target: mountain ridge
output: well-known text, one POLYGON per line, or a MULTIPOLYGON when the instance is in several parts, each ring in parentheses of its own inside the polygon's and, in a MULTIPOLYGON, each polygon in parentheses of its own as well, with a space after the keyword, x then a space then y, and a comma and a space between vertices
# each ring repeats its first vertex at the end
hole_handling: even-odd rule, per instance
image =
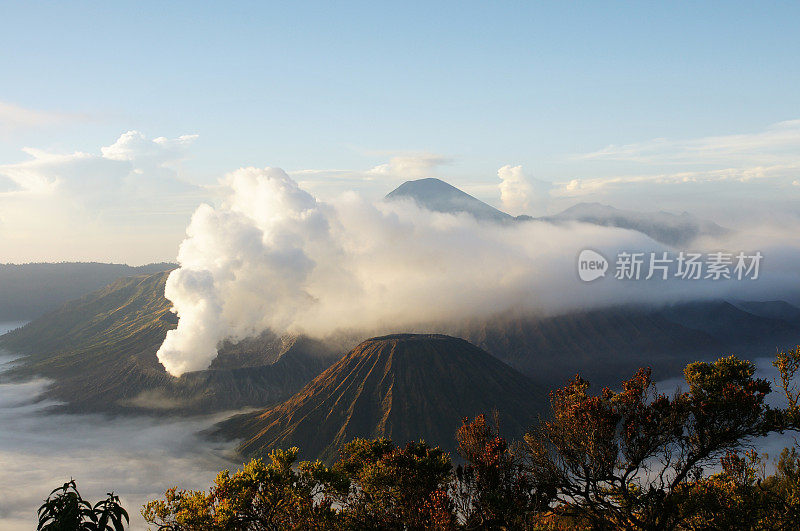
POLYGON ((569 221, 575 221, 603 226, 634 230, 642 233, 657 241, 672 246, 688 245, 701 236, 720 237, 732 232, 728 229, 720 226, 713 222, 698 218, 686 212, 678 215, 663 211, 648 213, 621 209, 595 202, 583 202, 571 206, 557 214, 537 218, 538 220, 553 223, 561 223, 569 221))
POLYGON ((117 279, 144 274, 151 274, 176 268, 177 264, 165 263, 157 263, 140 266, 93 262, 62 262, 54 263, 0 264, 0 320, 24 321, 35 319, 69 301, 80 297, 89 292, 102 288, 117 279))

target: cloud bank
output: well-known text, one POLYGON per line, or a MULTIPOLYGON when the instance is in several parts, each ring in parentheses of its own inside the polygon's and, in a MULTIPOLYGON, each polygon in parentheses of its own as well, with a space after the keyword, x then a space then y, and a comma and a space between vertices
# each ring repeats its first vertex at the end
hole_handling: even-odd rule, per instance
POLYGON ((532 178, 526 175, 521 165, 514 166, 506 165, 498 169, 497 175, 501 181, 498 186, 502 207, 505 211, 513 215, 525 214, 538 216, 545 214, 552 199, 553 183, 532 178))
POLYGON ((507 212, 513 215, 517 215, 528 212, 531 200, 532 188, 522 171, 522 166, 515 166, 507 165, 502 167, 498 171, 498 176, 502 182, 499 185, 500 195, 501 201, 507 212))
POLYGON ((797 163, 797 150, 800 146, 800 120, 788 120, 771 125, 761 132, 752 133, 722 135, 680 140, 660 138, 647 141, 622 145, 610 145, 600 150, 582 155, 581 158, 589 160, 606 160, 629 161, 648 163, 674 163, 681 164, 745 162, 761 165, 797 163))
POLYGON ((596 151, 572 156, 572 162, 584 166, 583 174, 555 181, 552 193, 553 201, 562 205, 571 201, 600 201, 624 208, 686 210, 696 215, 711 214, 719 222, 730 225, 750 224, 753 217, 789 215, 797 219, 800 194, 795 183, 800 175, 800 120, 794 119, 776 123, 756 132, 682 139, 661 138, 621 145, 610 145, 596 151))
MULTIPOLYGON (((141 417, 108 417, 100 415, 44 414, 51 403, 36 400, 49 382, 42 380, 23 383, 0 383, 0 460, 3 464, 1 475, 5 486, 0 502, 0 528, 7 531, 29 530, 36 528, 36 511, 51 490, 74 478, 82 495, 93 502, 103 499, 111 489, 119 496, 131 519, 131 529, 145 529, 146 525, 139 511, 145 502, 162 496, 167 489, 177 485, 182 488, 207 489, 220 469, 236 467, 230 460, 228 445, 206 441, 197 433, 222 419, 224 414, 211 417, 161 420, 141 417)), ((0 356, 0 370, 5 359, 0 356)))
POLYGON ((2 261, 12 261, 89 259, 140 263, 171 259, 189 216, 199 202, 210 194, 206 191, 179 178, 178 167, 196 136, 186 135, 171 139, 161 137, 152 139, 137 131, 128 131, 114 142, 93 153, 84 152, 58 153, 32 148, 23 149, 30 159, 17 163, 0 165, 0 246, 4 249, 2 261))
POLYGON ((391 157, 388 163, 382 164, 374 167, 367 172, 367 176, 393 177, 405 179, 419 179, 433 176, 433 170, 438 167, 447 164, 452 161, 448 158, 437 154, 423 153, 421 154, 411 154, 399 155, 391 157))
MULTIPOLYGON (((800 286, 792 259, 800 257, 793 236, 751 237, 750 243, 772 260, 771 274, 746 287, 727 283, 619 282, 609 279, 586 285, 577 279, 576 259, 580 250, 590 247, 612 258, 620 250, 657 251, 667 249, 639 232, 579 223, 552 224, 543 222, 504 224, 480 223, 468 214, 451 215, 422 210, 411 202, 371 203, 351 192, 323 203, 299 187, 283 170, 247 168, 230 173, 223 181, 224 200, 217 206, 201 205, 194 214, 177 257, 181 267, 170 275, 165 290, 180 318, 177 329, 169 332, 157 356, 172 375, 206 368, 216 355, 218 342, 226 338, 242 338, 265 329, 323 337, 344 330, 374 333, 405 330, 426 324, 443 323, 513 311, 550 313, 629 302, 651 303, 692 298, 729 295, 733 289, 746 298, 778 292, 787 285, 800 286), (771 255, 770 244, 785 251, 771 255)), ((715 250, 740 243, 711 241, 704 244, 715 250)))

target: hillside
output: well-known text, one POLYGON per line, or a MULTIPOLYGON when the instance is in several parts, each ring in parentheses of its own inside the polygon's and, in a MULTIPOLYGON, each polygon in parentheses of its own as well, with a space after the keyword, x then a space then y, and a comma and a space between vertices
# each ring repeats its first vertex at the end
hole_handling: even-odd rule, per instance
POLYGON ((122 277, 154 273, 174 269, 175 264, 153 264, 136 267, 120 264, 94 263, 32 263, 30 264, 0 264, 0 321, 7 320, 20 321, 33 319, 58 308, 62 304, 102 287, 122 277))
POLYGON ((336 354, 318 342, 303 338, 279 337, 266 333, 238 344, 226 343, 209 370, 189 373, 177 379, 167 374, 156 358, 156 352, 168 330, 175 327, 177 320, 163 294, 167 271, 152 275, 126 278, 65 305, 22 328, 0 337, 0 348, 26 355, 4 377, 17 379, 40 375, 55 380, 47 393, 48 397, 68 403, 69 408, 79 411, 113 411, 156 410, 180 413, 229 409, 273 403, 290 395, 332 363, 336 354))
POLYGON ((612 308, 601 311, 578 312, 547 318, 512 316, 468 323, 454 330, 454 334, 464 338, 541 383, 554 387, 562 384, 578 372, 597 386, 616 385, 622 376, 630 376, 638 367, 651 366, 657 376, 678 375, 686 362, 717 355, 724 350, 722 343, 710 335, 678 325, 645 309, 612 308))
MULTIPOLYGON (((616 385, 622 376, 630 375, 637 367, 650 366, 658 378, 678 376, 687 362, 715 359, 721 355, 733 354, 750 359, 774 355, 775 349, 792 347, 800 340, 800 328, 796 322, 786 318, 768 317, 748 312, 724 301, 710 301, 678 304, 662 308, 642 307, 621 307, 571 313, 552 317, 520 316, 506 316, 468 322, 448 330, 451 334, 466 339, 543 384, 559 385, 578 371, 595 385, 616 385)), ((765 312, 775 307, 782 308, 782 316, 790 315, 798 309, 783 302, 769 305, 762 303, 742 303, 765 312)))
POLYGON ((502 431, 510 437, 520 436, 543 409, 546 400, 544 392, 527 378, 482 350, 464 340, 442 335, 398 334, 370 339, 362 343, 284 403, 264 411, 236 416, 220 424, 218 434, 245 440, 238 449, 245 455, 262 455, 271 448, 298 445, 306 458, 332 459, 340 445, 357 437, 386 437, 400 442, 419 439, 454 450, 454 432, 464 417, 499 410, 502 431))

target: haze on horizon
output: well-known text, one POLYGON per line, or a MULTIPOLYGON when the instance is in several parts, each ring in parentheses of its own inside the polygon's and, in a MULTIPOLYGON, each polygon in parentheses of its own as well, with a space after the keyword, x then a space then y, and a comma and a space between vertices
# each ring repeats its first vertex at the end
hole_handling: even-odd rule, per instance
POLYGON ((511 214, 549 215, 579 202, 591 201, 642 211, 688 212, 731 227, 794 226, 800 211, 800 132, 798 41, 792 27, 800 7, 788 3, 766 10, 736 2, 678 7, 646 2, 611 10, 605 5, 484 5, 472 3, 379 7, 367 3, 303 6, 243 4, 220 10, 188 3, 112 5, 92 2, 49 6, 45 15, 34 4, 5 3, 0 23, 0 73, 0 262, 90 260, 138 263, 174 260, 191 215, 200 203, 220 204, 220 179, 241 167, 281 167, 311 195, 327 202, 351 190, 372 202, 408 179, 436 176, 511 214))

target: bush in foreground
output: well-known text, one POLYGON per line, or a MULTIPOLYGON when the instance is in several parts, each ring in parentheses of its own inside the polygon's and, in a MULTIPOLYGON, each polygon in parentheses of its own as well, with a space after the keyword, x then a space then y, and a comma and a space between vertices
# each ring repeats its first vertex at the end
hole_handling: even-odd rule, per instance
POLYGON ((37 530, 46 531, 120 531, 124 529, 124 523, 129 523, 129 516, 125 509, 120 506, 118 497, 110 492, 107 498, 92 505, 81 497, 74 480, 70 480, 61 487, 53 490, 38 511, 38 523, 37 530))

